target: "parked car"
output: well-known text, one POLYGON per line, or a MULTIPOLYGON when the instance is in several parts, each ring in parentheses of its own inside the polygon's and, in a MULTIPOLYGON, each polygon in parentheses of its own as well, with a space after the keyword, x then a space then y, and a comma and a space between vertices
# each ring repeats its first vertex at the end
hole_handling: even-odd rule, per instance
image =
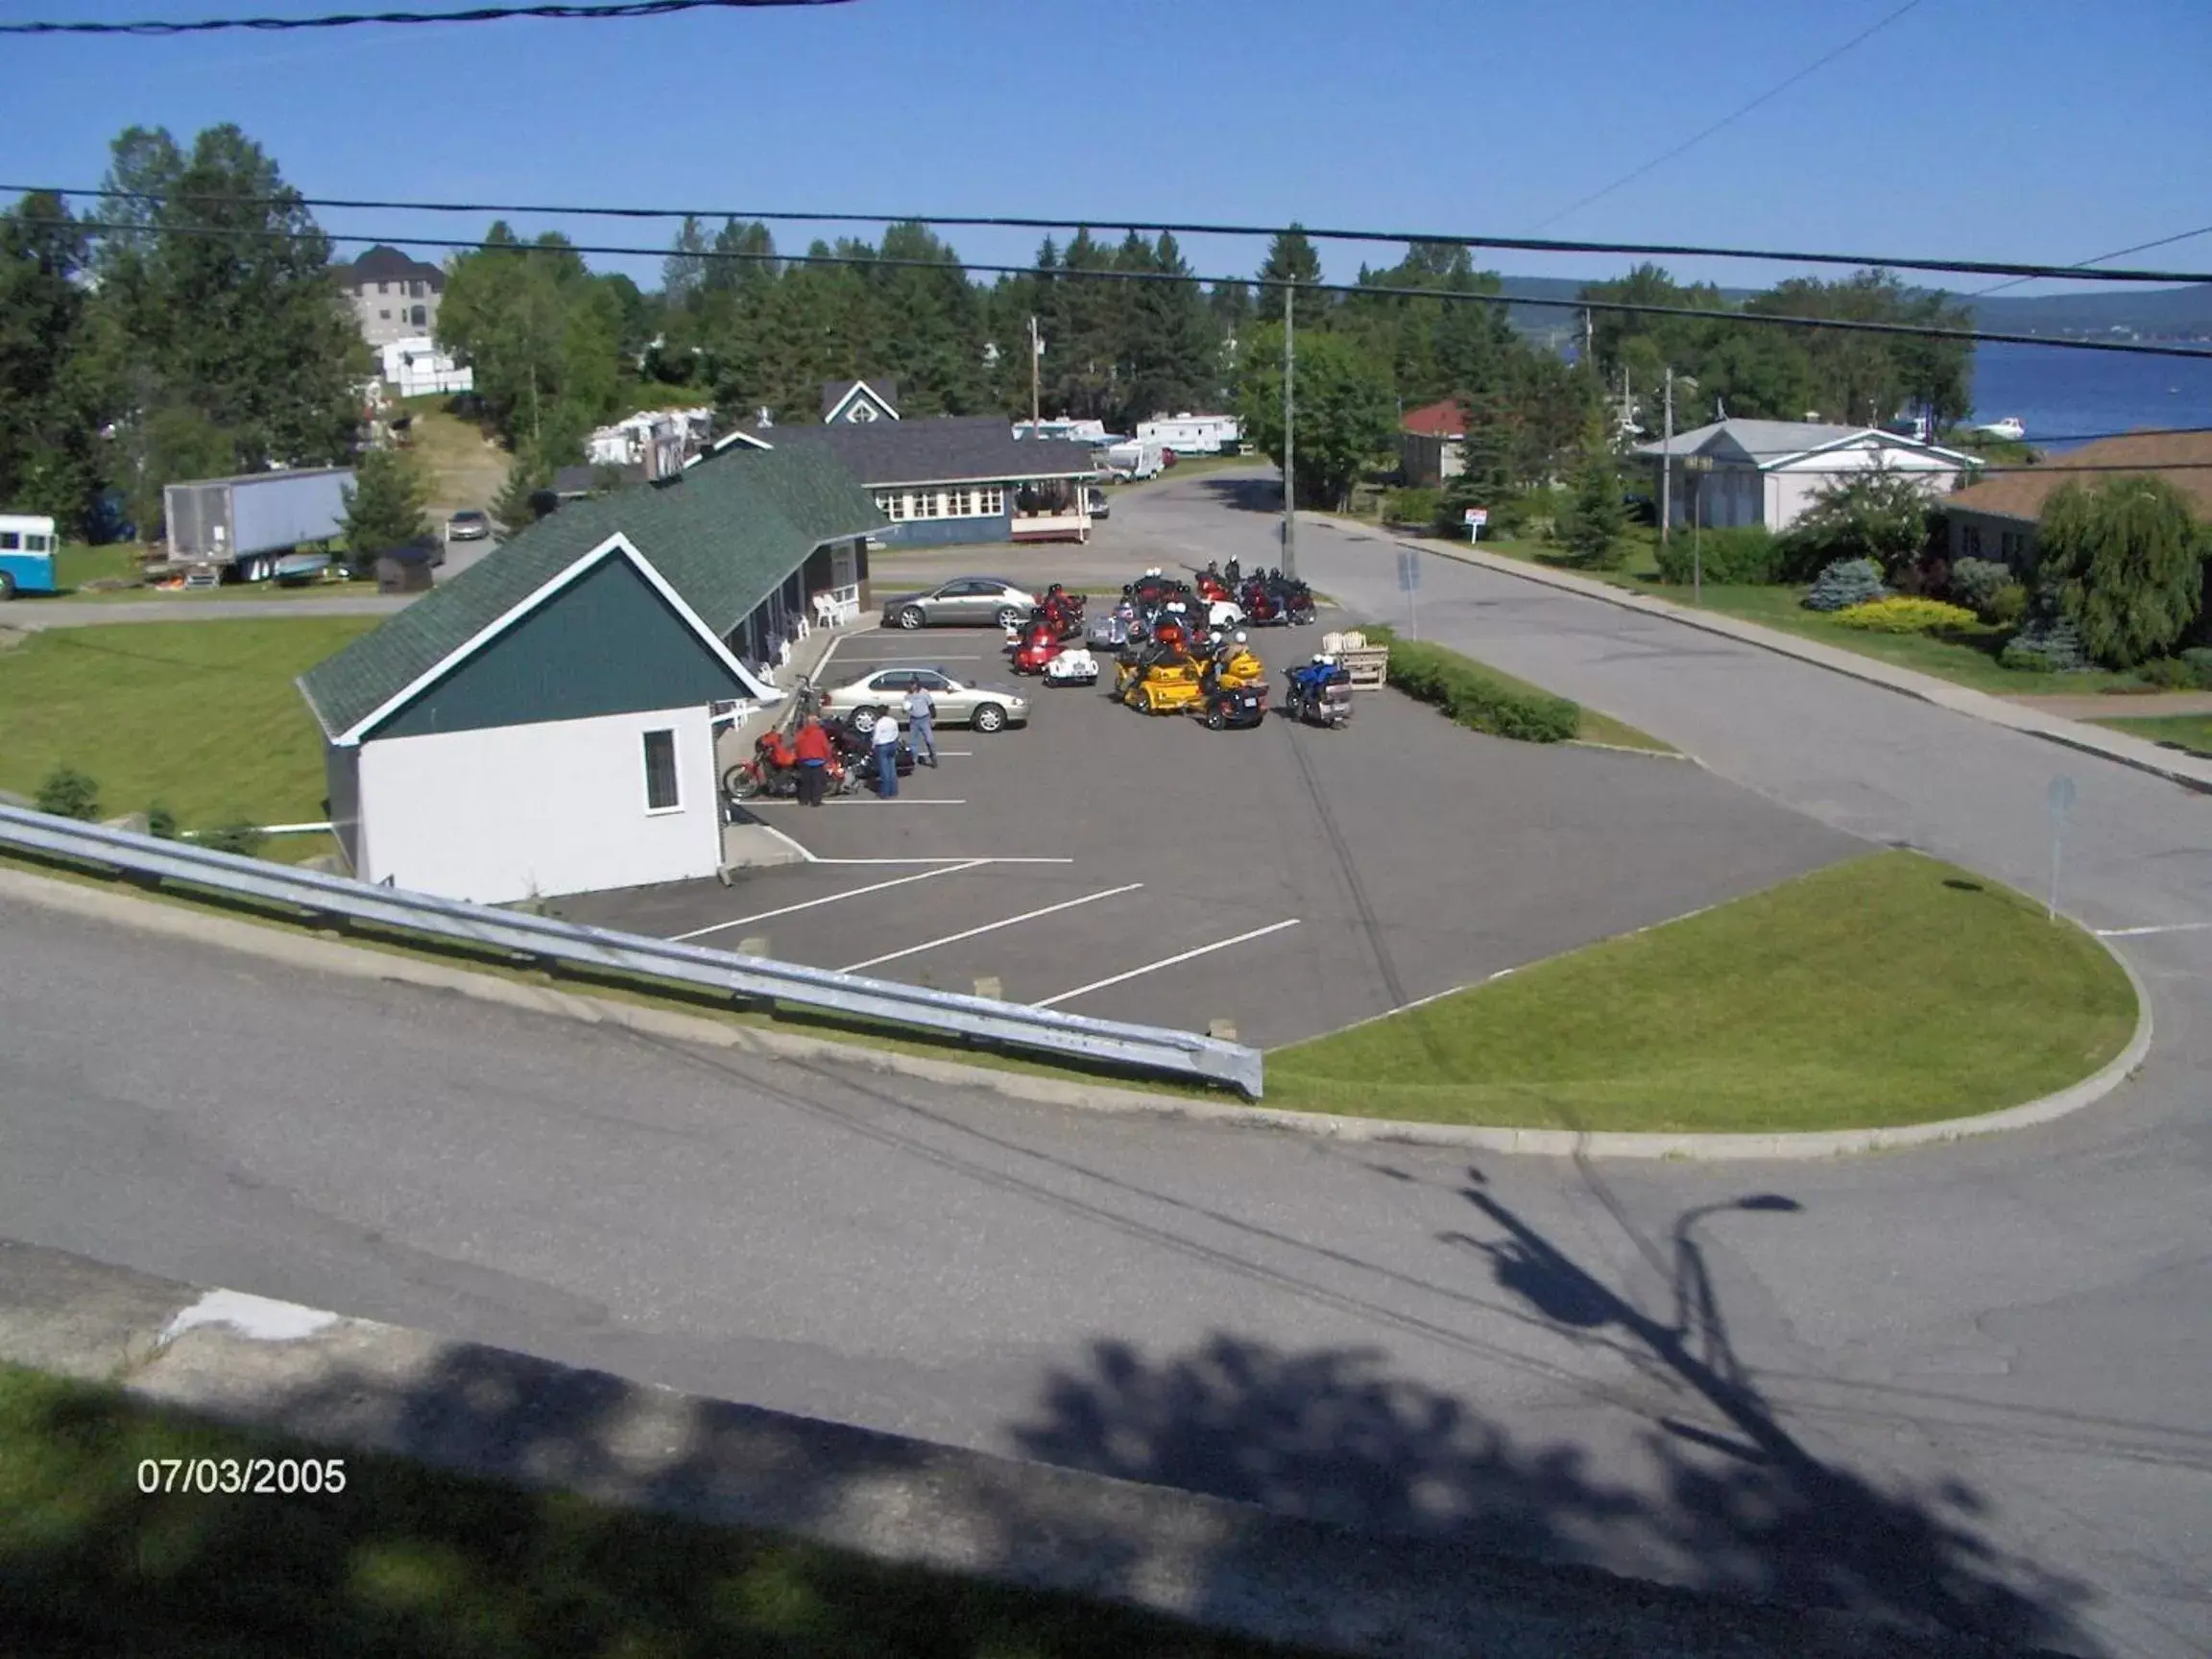
POLYGON ((960 577, 927 590, 898 595, 885 601, 881 613, 882 625, 911 630, 939 625, 993 626, 1002 629, 1019 625, 1038 603, 1034 595, 1019 586, 996 577, 960 577))
POLYGON ((446 538, 448 541, 483 540, 491 536, 491 523, 485 512, 469 509, 454 512, 446 522, 446 538))
POLYGON ((1109 495, 1104 490, 1096 487, 1087 487, 1088 510, 1093 520, 1105 520, 1110 517, 1111 502, 1109 495))
POLYGON ((1027 697, 1010 688, 961 681, 940 665, 895 664, 881 667, 822 695, 821 706, 827 719, 844 718, 856 728, 870 725, 885 710, 902 719, 902 701, 918 682, 936 704, 938 725, 966 725, 985 734, 1026 722, 1031 709, 1027 697))

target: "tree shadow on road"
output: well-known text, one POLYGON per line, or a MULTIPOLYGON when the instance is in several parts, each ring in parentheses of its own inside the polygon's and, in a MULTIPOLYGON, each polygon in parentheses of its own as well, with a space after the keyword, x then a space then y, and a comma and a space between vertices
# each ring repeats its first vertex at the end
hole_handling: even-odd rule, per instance
MULTIPOLYGON (((1541 1235, 1470 1173, 1463 1194, 1482 1224, 1440 1237, 1484 1264, 1493 1283, 1563 1334, 1602 1344, 1680 1406, 1643 1420, 1640 1471, 1598 1465, 1580 1445, 1519 1443, 1458 1396, 1389 1375, 1375 1353, 1348 1350, 1292 1353, 1229 1334, 1154 1361, 1125 1343, 1100 1342, 1082 1369, 1059 1374, 1016 1440, 1028 1456, 1129 1480, 1193 1489, 1312 1522, 1453 1543, 1484 1555, 1548 1559, 1649 1575, 1741 1606, 1831 1610, 1884 1631, 1882 1652, 2019 1652, 2084 1642, 2076 1621, 2084 1587, 2034 1564, 2004 1555, 1976 1530, 1981 1500, 1956 1480, 1920 1490, 1889 1489, 1817 1455, 1789 1431, 1736 1356, 1695 1225, 1719 1211, 1795 1212, 1794 1201, 1769 1193, 1687 1211, 1671 1226, 1666 1253, 1672 1308, 1649 1314, 1541 1235)), ((1774 1651, 1850 1651, 1835 1631, 1775 1612, 1774 1651)), ((1238 1573, 1224 1559, 1215 1581, 1232 1584, 1238 1573)))

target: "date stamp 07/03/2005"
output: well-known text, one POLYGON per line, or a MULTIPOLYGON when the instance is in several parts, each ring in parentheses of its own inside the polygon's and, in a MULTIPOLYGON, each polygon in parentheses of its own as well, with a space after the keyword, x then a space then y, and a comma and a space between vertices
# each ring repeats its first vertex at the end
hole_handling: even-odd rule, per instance
POLYGON ((306 1459, 255 1457, 246 1458, 142 1458, 136 1467, 136 1483, 140 1493, 270 1494, 338 1494, 346 1490, 347 1477, 344 1458, 306 1459))

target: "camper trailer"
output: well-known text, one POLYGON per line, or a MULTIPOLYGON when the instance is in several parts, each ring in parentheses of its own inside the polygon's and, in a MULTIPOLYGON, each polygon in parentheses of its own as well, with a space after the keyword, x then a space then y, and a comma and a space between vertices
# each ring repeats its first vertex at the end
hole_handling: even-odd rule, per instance
POLYGON ((1157 443, 1162 448, 1182 456, 1238 453, 1241 446, 1241 425, 1237 417, 1218 415, 1193 415, 1186 413, 1139 424, 1137 435, 1140 440, 1157 443))

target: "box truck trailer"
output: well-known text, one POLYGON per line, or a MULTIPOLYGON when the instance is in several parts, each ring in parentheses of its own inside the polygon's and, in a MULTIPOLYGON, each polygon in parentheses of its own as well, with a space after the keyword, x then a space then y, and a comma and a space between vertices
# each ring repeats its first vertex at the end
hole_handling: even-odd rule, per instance
POLYGON ((275 574, 277 562, 304 543, 326 542, 341 534, 348 499, 356 478, 349 467, 272 471, 219 479, 172 483, 164 488, 164 504, 170 560, 177 564, 233 568, 241 579, 257 582, 275 574))

